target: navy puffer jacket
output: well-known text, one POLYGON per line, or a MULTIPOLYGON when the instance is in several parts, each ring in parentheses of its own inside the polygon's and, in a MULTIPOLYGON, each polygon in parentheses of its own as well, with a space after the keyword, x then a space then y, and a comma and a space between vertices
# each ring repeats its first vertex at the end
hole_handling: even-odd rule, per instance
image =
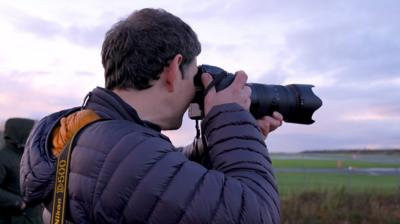
MULTIPOLYGON (((156 126, 140 120, 135 110, 110 91, 96 87, 89 98, 86 108, 94 110, 98 115, 109 120, 95 123, 84 130, 80 135, 76 145, 73 150, 70 169, 69 196, 70 208, 73 219, 76 223, 248 223, 279 223, 279 198, 269 156, 261 134, 252 115, 236 104, 227 104, 214 107, 203 121, 202 128, 208 145, 206 157, 207 166, 189 160, 171 144, 168 138, 160 133, 156 126)), ((42 201, 49 196, 54 176, 54 159, 48 149, 50 132, 60 118, 76 110, 72 109, 54 114, 42 120, 29 139, 27 148, 22 161, 21 174, 22 190, 28 202, 42 201)))

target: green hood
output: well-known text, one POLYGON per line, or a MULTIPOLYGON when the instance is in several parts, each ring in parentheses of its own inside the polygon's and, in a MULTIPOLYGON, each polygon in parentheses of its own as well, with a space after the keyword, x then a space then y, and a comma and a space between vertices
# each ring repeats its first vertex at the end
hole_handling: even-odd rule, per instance
POLYGON ((3 148, 4 143, 3 132, 4 131, 0 130, 0 149, 3 148))
POLYGON ((3 135, 5 146, 11 146, 17 150, 22 152, 29 134, 33 127, 35 122, 34 120, 23 118, 11 118, 6 121, 5 125, 5 129, 3 135))

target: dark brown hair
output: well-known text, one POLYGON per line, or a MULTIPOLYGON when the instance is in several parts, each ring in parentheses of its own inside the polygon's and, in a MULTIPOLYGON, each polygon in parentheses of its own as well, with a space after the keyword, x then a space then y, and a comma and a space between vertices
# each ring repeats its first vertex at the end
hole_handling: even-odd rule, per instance
POLYGON ((102 48, 102 63, 105 70, 105 84, 107 89, 122 88, 120 89, 132 88, 140 90, 151 87, 150 81, 159 79, 159 76, 165 66, 178 54, 183 55, 183 61, 181 65, 181 70, 193 60, 201 51, 201 46, 195 33, 188 25, 179 18, 162 9, 154 9, 146 8, 132 13, 129 17, 116 23, 107 33, 102 48))

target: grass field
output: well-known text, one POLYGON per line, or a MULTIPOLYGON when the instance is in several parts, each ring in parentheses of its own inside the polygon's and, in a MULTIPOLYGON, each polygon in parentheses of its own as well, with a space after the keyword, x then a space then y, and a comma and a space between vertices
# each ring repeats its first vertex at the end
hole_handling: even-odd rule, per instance
POLYGON ((308 159, 289 159, 291 160, 283 159, 273 159, 273 166, 276 168, 337 168, 340 162, 341 167, 345 168, 349 167, 358 168, 400 168, 400 163, 395 163, 375 162, 355 160, 332 160, 324 159, 326 160, 308 159))
POLYGON ((335 190, 343 188, 351 192, 370 192, 391 193, 400 190, 400 176, 390 175, 383 175, 377 176, 353 174, 341 174, 301 173, 278 173, 276 174, 279 190, 282 197, 286 197, 292 193, 305 191, 306 190, 318 190, 322 191, 327 190, 335 190))
POLYGON ((400 190, 400 171, 394 175, 380 175, 360 174, 352 173, 351 170, 340 173, 323 173, 313 172, 314 169, 327 169, 338 170, 338 165, 345 170, 349 167, 356 168, 400 168, 400 155, 376 154, 371 155, 367 154, 362 154, 355 157, 349 153, 319 154, 306 153, 308 154, 278 155, 271 155, 273 167, 278 170, 282 168, 288 168, 295 169, 297 172, 276 172, 276 175, 281 196, 286 197, 292 193, 301 192, 307 190, 335 190, 344 188, 350 192, 369 192, 392 193, 400 190))
POLYGON ((281 199, 281 223, 284 224, 400 224, 400 192, 394 192, 390 194, 383 194, 379 192, 350 192, 343 188, 340 189, 324 191, 318 190, 309 190, 291 194, 287 197, 281 199))
POLYGON ((400 172, 394 172, 390 174, 374 173, 374 172, 362 174, 354 172, 354 169, 387 168, 400 168, 400 153, 393 154, 383 153, 360 153, 355 155, 354 153, 340 152, 342 153, 317 153, 283 154, 271 156, 281 198, 281 223, 286 224, 351 224, 355 223, 392 224, 400 224, 400 172))

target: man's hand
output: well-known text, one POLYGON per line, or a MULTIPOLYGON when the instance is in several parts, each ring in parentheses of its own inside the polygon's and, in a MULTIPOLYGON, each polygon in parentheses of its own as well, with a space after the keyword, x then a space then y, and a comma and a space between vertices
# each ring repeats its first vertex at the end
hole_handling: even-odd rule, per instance
MULTIPOLYGON (((249 86, 245 85, 247 80, 247 76, 244 71, 239 71, 235 73, 235 78, 231 85, 224 89, 216 93, 215 87, 211 88, 205 97, 204 104, 204 114, 207 115, 214 105, 215 106, 222 104, 231 103, 237 103, 245 109, 249 111, 251 103, 251 89, 249 86)), ((271 116, 265 116, 257 120, 257 124, 265 138, 266 138, 268 134, 276 129, 281 126, 283 121, 283 117, 280 113, 275 111, 271 116)), ((213 81, 212 76, 205 72, 202 76, 202 81, 205 88, 213 81)))
POLYGON ((264 139, 266 139, 267 135, 282 125, 283 119, 283 115, 276 111, 274 113, 273 111, 272 117, 270 116, 265 116, 262 118, 257 120, 257 124, 261 131, 264 136, 264 139))
MULTIPOLYGON (((251 97, 251 88, 245 85, 247 80, 247 75, 242 71, 236 72, 234 81, 226 88, 216 93, 215 87, 211 88, 205 97, 204 104, 204 114, 207 115, 210 110, 215 106, 223 104, 232 103, 237 103, 245 109, 249 111, 250 106, 251 102, 250 95, 251 97)), ((202 81, 205 88, 213 81, 212 76, 205 72, 202 76, 202 81)))

